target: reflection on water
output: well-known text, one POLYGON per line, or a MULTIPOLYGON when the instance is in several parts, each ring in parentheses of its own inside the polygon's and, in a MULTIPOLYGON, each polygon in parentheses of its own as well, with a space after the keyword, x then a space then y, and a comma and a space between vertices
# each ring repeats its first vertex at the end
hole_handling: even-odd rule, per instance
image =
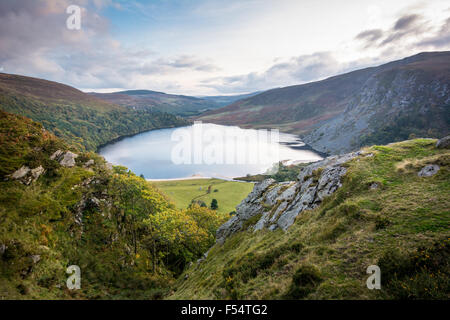
POLYGON ((321 156, 313 151, 304 148, 304 144, 295 135, 280 133, 274 136, 280 139, 273 142, 273 135, 268 134, 268 139, 262 141, 263 133, 259 130, 249 129, 211 124, 203 124, 200 131, 198 125, 179 128, 161 129, 147 132, 126 138, 101 148, 99 152, 108 161, 116 165, 122 165, 129 168, 138 175, 142 174, 148 179, 161 179, 182 178, 194 175, 222 178, 230 178, 266 172, 275 163, 284 160, 307 162, 320 160, 321 156), (187 154, 184 152, 184 158, 189 158, 194 161, 174 161, 174 155, 180 155, 180 148, 186 153, 186 145, 190 147, 187 154))

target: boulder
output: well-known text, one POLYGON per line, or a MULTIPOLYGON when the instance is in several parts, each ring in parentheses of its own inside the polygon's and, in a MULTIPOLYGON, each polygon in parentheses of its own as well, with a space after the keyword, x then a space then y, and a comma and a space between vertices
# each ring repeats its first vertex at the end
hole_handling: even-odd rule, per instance
POLYGON ((419 177, 429 177, 434 175, 439 171, 440 167, 438 165, 432 164, 434 165, 428 165, 421 169, 418 174, 419 177))
POLYGON ((438 140, 437 144, 436 142, 436 147, 440 149, 446 149, 450 148, 450 135, 438 140))
POLYGON ((78 156, 77 154, 70 152, 72 151, 67 151, 64 155, 60 162, 61 165, 67 167, 71 167, 75 166, 76 163, 75 160, 78 156))
POLYGON ((22 166, 21 168, 16 171, 12 174, 11 175, 12 178, 18 180, 16 179, 20 179, 24 177, 30 172, 30 168, 26 166, 22 166))

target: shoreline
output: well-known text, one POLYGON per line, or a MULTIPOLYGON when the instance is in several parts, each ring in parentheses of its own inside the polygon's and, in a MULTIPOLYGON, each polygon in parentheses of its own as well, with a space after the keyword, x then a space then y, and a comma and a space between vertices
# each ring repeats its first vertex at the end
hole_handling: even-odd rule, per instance
POLYGON ((158 128, 154 128, 152 129, 146 130, 136 133, 120 136, 100 145, 97 147, 95 153, 101 155, 100 152, 102 148, 104 148, 109 145, 134 136, 148 132, 159 130, 169 129, 178 128, 189 126, 192 124, 187 124, 185 125, 175 126, 170 126, 158 128))
MULTIPOLYGON (((193 175, 193 176, 177 178, 173 178, 153 179, 146 179, 148 178, 144 179, 149 182, 165 182, 176 181, 195 180, 199 180, 203 179, 205 180, 214 179, 226 181, 238 182, 242 182, 249 183, 249 182, 249 181, 235 180, 240 177, 233 178, 223 177, 213 177, 198 175, 193 175)), ((253 183, 254 182, 250 182, 251 183, 253 183)))

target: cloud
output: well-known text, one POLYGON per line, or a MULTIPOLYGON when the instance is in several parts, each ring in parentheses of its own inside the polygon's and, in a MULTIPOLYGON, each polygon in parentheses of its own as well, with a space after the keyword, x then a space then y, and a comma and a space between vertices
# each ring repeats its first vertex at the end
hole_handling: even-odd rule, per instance
POLYGON ((393 30, 399 31, 400 30, 407 30, 413 27, 418 23, 421 18, 422 17, 417 14, 411 14, 403 16, 397 20, 393 28, 393 30))
POLYGON ((395 50, 395 47, 409 48, 429 46, 434 49, 447 46, 447 48, 449 43, 450 23, 450 18, 446 20, 443 26, 437 32, 433 27, 433 22, 418 14, 405 14, 397 19, 392 27, 386 30, 378 29, 372 29, 361 32, 355 36, 355 40, 359 41, 365 48, 383 48, 390 46, 389 50, 395 50))
POLYGON ((439 31, 434 35, 430 37, 428 37, 422 40, 418 45, 422 47, 426 46, 430 46, 434 48, 443 48, 447 47, 450 43, 450 19, 449 17, 441 27, 439 31))
POLYGON ((252 72, 247 74, 225 77, 219 77, 203 80, 202 85, 209 88, 213 88, 221 92, 228 93, 237 93, 255 91, 270 88, 303 83, 334 75, 345 70, 345 67, 337 61, 331 52, 316 52, 316 53, 294 57, 286 61, 277 63, 272 66, 263 72, 252 72))
MULTIPOLYGON (((162 79, 151 79, 165 75, 178 75, 184 72, 192 72, 207 73, 219 70, 209 59, 202 59, 193 55, 177 55, 173 57, 157 58, 154 51, 144 48, 127 48, 111 37, 109 26, 109 21, 100 15, 98 10, 110 6, 119 7, 121 5, 111 0, 16 0, 0 2, 0 64, 6 72, 38 77, 70 84, 79 88, 130 88, 130 86, 145 86, 161 83, 162 79), (82 6, 81 30, 77 31, 66 29, 67 14, 65 9, 73 3, 82 6)), ((177 81, 166 81, 167 85, 174 87, 177 81)))
POLYGON ((369 42, 373 42, 378 40, 383 37, 383 31, 380 29, 370 29, 372 30, 367 30, 360 33, 354 38, 358 40, 363 40, 369 42))
MULTIPOLYGON (((192 5, 163 1, 148 2, 109 0, 16 0, 12 1, 0 1, 0 70, 62 82, 80 88, 100 89, 111 88, 140 88, 197 95, 208 93, 213 94, 249 92, 319 80, 337 74, 411 55, 421 50, 450 49, 450 19, 442 20, 448 12, 440 13, 439 18, 434 20, 423 8, 409 8, 387 25, 378 26, 372 22, 365 30, 352 29, 341 37, 352 39, 333 49, 323 38, 310 48, 310 43, 306 36, 292 37, 288 31, 295 30, 288 20, 290 29, 281 29, 269 37, 259 26, 260 21, 281 20, 280 16, 271 14, 276 5, 272 1, 264 0, 229 1, 226 6, 220 0, 210 1, 200 1, 192 5), (82 7, 82 28, 78 32, 66 29, 66 7, 74 3, 82 7), (235 17, 244 18, 246 28, 251 31, 245 41, 233 41, 243 31, 233 23, 241 21, 235 17), (164 55, 149 47, 148 38, 163 51, 171 53, 164 55), (139 27, 154 28, 148 31, 137 30, 137 26, 127 26, 134 18, 139 27), (114 29, 106 17, 101 14, 112 11, 114 29), (276 37, 286 40, 286 46, 280 40, 281 50, 274 43, 276 37), (112 34, 126 37, 126 45, 114 38, 112 34), (211 28, 210 23, 219 25, 218 29, 211 28), (274 56, 282 56, 277 60, 272 60, 274 56), (186 27, 188 32, 178 29, 186 27), (120 33, 117 28, 125 28, 120 33), (219 39, 231 39, 224 42, 219 39)), ((279 10, 291 8, 286 0, 279 10)))

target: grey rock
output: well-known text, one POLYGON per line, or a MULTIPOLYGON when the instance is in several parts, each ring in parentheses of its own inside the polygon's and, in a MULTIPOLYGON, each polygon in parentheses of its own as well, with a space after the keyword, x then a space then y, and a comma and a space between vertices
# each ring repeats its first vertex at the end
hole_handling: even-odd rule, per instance
POLYGON ((216 232, 216 239, 217 243, 223 244, 226 238, 231 235, 239 231, 242 227, 243 221, 239 219, 237 215, 235 215, 231 218, 221 226, 220 226, 216 232))
POLYGON ((75 166, 76 163, 75 160, 78 156, 77 154, 70 152, 72 151, 67 151, 64 155, 60 162, 61 165, 67 167, 71 167, 75 166))
POLYGON ((21 168, 14 172, 11 176, 14 179, 20 179, 24 177, 30 172, 30 168, 26 166, 22 166, 21 168))
POLYGON ((440 167, 437 165, 427 165, 419 171, 418 176, 421 177, 429 177, 434 175, 439 171, 440 167))
POLYGON ((91 159, 87 161, 83 166, 85 168, 87 168, 93 165, 95 164, 93 163, 95 163, 93 159, 91 159))
POLYGON ((379 184, 377 183, 373 183, 370 185, 370 189, 373 190, 378 189, 379 188, 379 184))
POLYGON ((50 156, 50 160, 59 160, 61 156, 62 156, 64 152, 62 150, 58 150, 56 151, 50 156))
POLYGON ((45 172, 45 169, 41 166, 40 166, 36 168, 31 170, 31 173, 33 180, 37 180, 40 176, 41 175, 45 172))
POLYGON ((270 231, 279 228, 286 230, 293 224, 297 216, 305 210, 313 209, 320 205, 324 199, 332 194, 342 186, 341 180, 348 170, 342 165, 358 156, 362 156, 362 152, 353 152, 351 153, 338 156, 333 156, 311 164, 303 168, 298 176, 298 181, 278 183, 272 179, 268 179, 256 185, 253 190, 236 208, 237 214, 217 229, 216 239, 218 243, 224 243, 226 238, 237 232, 241 231, 244 223, 249 219, 257 215, 261 215, 261 217, 253 227, 253 231, 257 231, 267 227, 270 231))
POLYGON ((450 135, 438 140, 437 144, 436 142, 436 147, 440 149, 446 149, 450 148, 450 135))
POLYGON ((268 221, 270 214, 270 212, 264 212, 262 215, 262 216, 259 221, 255 224, 254 229, 254 231, 257 231, 263 229, 265 225, 268 221))
POLYGON ((5 253, 6 249, 7 248, 5 244, 1 243, 3 244, 0 244, 0 256, 1 256, 5 253))
POLYGON ((43 174, 46 170, 41 166, 40 166, 34 169, 30 169, 30 168, 26 166, 22 166, 22 167, 9 176, 12 178, 18 180, 24 184, 28 185, 39 178, 39 176, 43 174))

